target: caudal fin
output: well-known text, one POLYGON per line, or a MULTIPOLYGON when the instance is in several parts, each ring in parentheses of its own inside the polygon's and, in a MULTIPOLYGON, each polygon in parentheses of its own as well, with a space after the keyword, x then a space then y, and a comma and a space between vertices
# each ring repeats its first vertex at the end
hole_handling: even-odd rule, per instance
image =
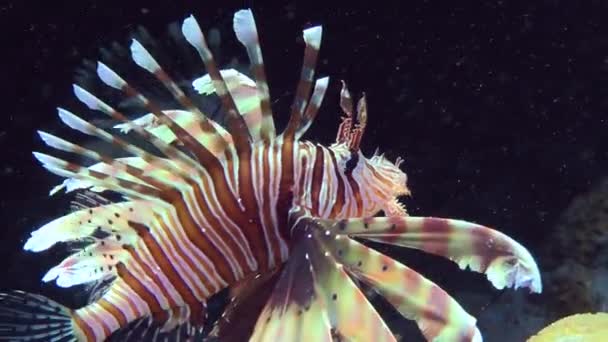
POLYGON ((44 341, 67 342, 77 341, 70 312, 70 309, 45 297, 38 295, 15 290, 7 293, 0 293, 0 341, 44 341))

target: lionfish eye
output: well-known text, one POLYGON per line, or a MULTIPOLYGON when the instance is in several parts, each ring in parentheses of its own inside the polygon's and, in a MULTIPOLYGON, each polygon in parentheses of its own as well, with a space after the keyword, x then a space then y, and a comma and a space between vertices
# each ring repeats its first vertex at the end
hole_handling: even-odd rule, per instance
POLYGON ((359 160, 359 154, 355 151, 351 150, 350 153, 350 157, 348 161, 346 162, 344 172, 346 174, 351 174, 354 169, 357 165, 359 160))

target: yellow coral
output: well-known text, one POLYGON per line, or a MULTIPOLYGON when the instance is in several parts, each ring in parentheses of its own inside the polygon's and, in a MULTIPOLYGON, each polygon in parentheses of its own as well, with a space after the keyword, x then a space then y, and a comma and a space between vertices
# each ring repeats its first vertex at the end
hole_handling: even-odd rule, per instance
POLYGON ((559 320, 542 329, 538 334, 529 338, 527 342, 602 342, 607 340, 608 332, 608 313, 599 313, 595 314, 589 313, 584 314, 578 314, 566 317, 559 320))

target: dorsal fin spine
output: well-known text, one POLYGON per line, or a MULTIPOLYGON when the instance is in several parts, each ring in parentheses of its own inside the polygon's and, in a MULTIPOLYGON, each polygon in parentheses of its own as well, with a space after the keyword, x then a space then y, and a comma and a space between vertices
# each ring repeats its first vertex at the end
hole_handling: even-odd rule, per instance
POLYGON ((208 119, 193 103, 184 93, 179 87, 162 68, 159 64, 140 42, 135 39, 133 39, 130 50, 131 49, 132 58, 138 65, 154 75, 168 90, 177 101, 189 111, 199 116, 203 130, 207 132, 211 132, 218 137, 222 141, 224 150, 226 149, 228 143, 210 123, 208 119))
POLYGON ((164 124, 169 128, 180 141, 194 154, 199 158, 198 162, 188 158, 184 160, 192 167, 200 172, 206 167, 213 167, 213 162, 218 160, 210 152, 185 130, 180 126, 171 118, 163 113, 157 105, 131 86, 115 72, 103 63, 99 62, 97 71, 101 80, 109 86, 119 89, 125 93, 128 97, 132 97, 138 100, 164 124), (204 167, 198 163, 203 163, 204 167))
POLYGON ((77 98, 84 103, 91 109, 101 111, 115 119, 128 124, 141 136, 152 144, 168 157, 182 166, 181 168, 166 160, 158 157, 138 148, 131 148, 127 151, 136 155, 147 161, 153 161, 158 162, 180 176, 185 179, 191 178, 187 170, 191 167, 191 158, 181 151, 157 138, 138 125, 134 123, 121 113, 105 103, 83 88, 77 85, 73 85, 74 92, 77 98))
POLYGON ((260 46, 259 38, 254 17, 250 9, 236 11, 233 20, 233 27, 238 40, 245 46, 251 65, 251 69, 254 74, 258 96, 260 100, 260 107, 262 114, 262 119, 261 136, 264 141, 268 141, 276 136, 272 110, 270 103, 270 94, 264 67, 262 52, 260 46))
POLYGON ((296 94, 292 105, 290 119, 284 133, 285 139, 294 139, 296 131, 302 125, 304 113, 307 106, 313 83, 316 64, 322 36, 322 26, 316 26, 303 31, 303 36, 306 44, 304 52, 303 62, 300 79, 296 90, 296 94))
POLYGON ((251 140, 247 126, 243 118, 239 113, 233 98, 230 94, 227 86, 217 66, 213 56, 207 45, 205 38, 194 16, 190 16, 183 21, 182 28, 182 32, 187 41, 195 48, 202 60, 212 80, 217 94, 220 98, 223 108, 227 114, 228 120, 228 131, 232 134, 238 153, 250 151, 251 148, 250 143, 251 140))

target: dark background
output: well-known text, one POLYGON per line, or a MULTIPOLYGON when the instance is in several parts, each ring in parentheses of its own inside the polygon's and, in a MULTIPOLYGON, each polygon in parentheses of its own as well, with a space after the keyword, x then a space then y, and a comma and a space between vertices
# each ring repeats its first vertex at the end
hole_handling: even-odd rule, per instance
MULTIPOLYGON (((608 71, 608 2, 601 1, 552 1, 374 1, 370 2, 286 1, 276 5, 259 1, 0 1, 1 82, 0 167, 0 218, 0 259, 7 263, 0 276, 0 288, 18 288, 53 295, 50 285, 41 289, 40 276, 59 257, 51 254, 29 255, 20 250, 30 231, 67 210, 66 196, 47 199, 46 194, 60 179, 44 171, 31 156, 31 150, 45 150, 34 131, 58 126, 54 107, 70 101, 74 70, 83 58, 97 59, 99 47, 114 41, 124 42, 137 25, 142 25, 158 36, 164 35, 167 24, 193 12, 205 29, 216 27, 222 32, 222 64, 234 57, 246 62, 246 56, 231 32, 232 15, 236 9, 252 6, 258 25, 277 120, 284 123, 300 69, 302 53, 301 29, 317 24, 325 26, 318 75, 330 75, 332 82, 318 119, 307 137, 326 143, 333 142, 338 122, 339 79, 346 79, 354 93, 367 92, 370 123, 362 144, 368 155, 378 146, 392 159, 402 155, 413 197, 407 200, 410 213, 467 219, 499 228, 538 254, 562 211, 574 196, 592 187, 608 170, 607 110, 608 71)), ((406 261, 450 291, 472 287, 488 290, 482 277, 459 271, 446 261, 416 254, 406 261)), ((470 308, 474 315, 480 308, 470 308)))

